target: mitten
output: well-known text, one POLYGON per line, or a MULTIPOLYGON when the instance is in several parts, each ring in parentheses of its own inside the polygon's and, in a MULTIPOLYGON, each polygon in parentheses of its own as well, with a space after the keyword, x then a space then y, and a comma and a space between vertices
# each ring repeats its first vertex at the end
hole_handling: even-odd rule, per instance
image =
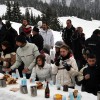
POLYGON ((63 64, 63 65, 67 71, 70 71, 71 67, 71 65, 66 63, 63 64))

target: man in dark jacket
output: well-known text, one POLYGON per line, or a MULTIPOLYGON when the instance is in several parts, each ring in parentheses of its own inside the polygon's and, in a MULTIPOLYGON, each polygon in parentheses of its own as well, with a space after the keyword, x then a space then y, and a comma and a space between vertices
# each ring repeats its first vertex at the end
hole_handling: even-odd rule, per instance
POLYGON ((6 24, 6 35, 4 41, 8 41, 12 49, 12 51, 16 51, 16 43, 15 39, 18 35, 16 30, 12 28, 10 21, 7 21, 6 24))
POLYGON ((83 28, 81 27, 77 27, 76 31, 75 32, 73 36, 72 34, 72 44, 73 50, 72 48, 74 55, 74 56, 77 62, 79 70, 80 69, 83 67, 82 62, 83 59, 82 50, 84 48, 85 44, 85 34, 83 32, 83 28))
POLYGON ((0 20, 0 43, 2 43, 3 42, 5 37, 6 27, 4 23, 3 24, 1 17, 0 20))
POLYGON ((74 35, 75 29, 76 28, 74 28, 70 19, 69 18, 66 22, 67 25, 66 28, 63 29, 62 34, 62 38, 65 44, 67 44, 72 50, 72 38, 71 40, 73 33, 74 35))
POLYGON ((85 46, 91 49, 92 53, 94 53, 96 55, 97 61, 100 65, 100 30, 98 29, 94 30, 94 31, 91 37, 86 40, 85 42, 85 46))
POLYGON ((38 48, 40 52, 43 48, 43 40, 44 42, 43 38, 39 33, 39 29, 36 27, 34 27, 32 33, 33 33, 32 42, 33 43, 38 47, 38 48))
POLYGON ((88 54, 87 60, 88 64, 84 67, 83 72, 83 80, 81 81, 82 85, 82 91, 85 91, 89 93, 94 93, 92 94, 97 95, 97 91, 100 91, 100 86, 99 88, 100 82, 100 67, 99 69, 100 66, 96 65, 96 56, 92 54, 90 54, 89 56, 88 54))

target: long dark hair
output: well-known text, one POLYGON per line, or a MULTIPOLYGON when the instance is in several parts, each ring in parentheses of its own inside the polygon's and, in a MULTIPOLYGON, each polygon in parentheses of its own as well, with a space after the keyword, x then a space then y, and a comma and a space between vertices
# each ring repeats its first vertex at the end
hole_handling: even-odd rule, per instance
POLYGON ((41 68, 43 68, 45 63, 45 56, 43 55, 38 55, 36 58, 36 65, 37 65, 41 68), (38 65, 37 60, 40 58, 42 61, 42 65, 38 65))
POLYGON ((2 45, 6 47, 6 49, 4 51, 2 48, 2 50, 4 54, 5 55, 12 52, 11 46, 10 45, 8 41, 4 41, 1 43, 1 47, 2 45))

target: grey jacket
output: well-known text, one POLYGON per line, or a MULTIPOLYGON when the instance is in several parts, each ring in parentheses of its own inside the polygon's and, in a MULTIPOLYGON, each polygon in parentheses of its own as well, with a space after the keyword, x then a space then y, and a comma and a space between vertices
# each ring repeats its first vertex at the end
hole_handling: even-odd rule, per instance
POLYGON ((46 79, 47 80, 51 80, 52 72, 52 68, 50 64, 45 63, 44 67, 40 69, 37 64, 36 67, 33 68, 31 76, 31 79, 36 79, 36 74, 39 79, 39 81, 44 81, 46 79))
POLYGON ((32 67, 33 68, 35 64, 35 60, 36 58, 39 54, 39 53, 38 49, 36 45, 31 43, 27 43, 24 47, 21 48, 19 47, 16 52, 16 60, 15 64, 11 66, 11 70, 12 69, 18 68, 21 64, 23 62, 25 67, 28 67, 29 70, 32 71, 32 67))

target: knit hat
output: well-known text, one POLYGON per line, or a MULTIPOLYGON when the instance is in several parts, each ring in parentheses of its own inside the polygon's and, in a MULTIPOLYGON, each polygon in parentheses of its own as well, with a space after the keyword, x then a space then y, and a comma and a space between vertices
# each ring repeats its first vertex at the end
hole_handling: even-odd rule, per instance
POLYGON ((55 47, 56 47, 60 48, 64 43, 62 41, 58 41, 55 43, 55 47))
POLYGON ((39 31, 40 30, 36 27, 34 27, 33 30, 34 31, 38 33, 39 31))
POLYGON ((16 41, 23 43, 26 43, 26 39, 25 36, 21 35, 19 35, 16 37, 16 41))

